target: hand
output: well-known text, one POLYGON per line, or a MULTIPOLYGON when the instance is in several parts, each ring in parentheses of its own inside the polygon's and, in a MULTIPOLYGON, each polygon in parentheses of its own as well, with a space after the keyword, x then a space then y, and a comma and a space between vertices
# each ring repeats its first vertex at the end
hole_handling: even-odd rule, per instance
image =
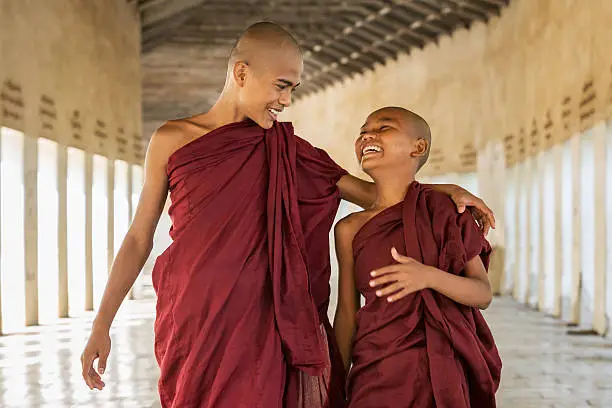
POLYGON ((453 192, 451 192, 450 197, 455 203, 459 213, 463 213, 467 207, 469 209, 485 235, 489 232, 490 228, 495 228, 495 217, 493 211, 479 198, 475 196, 468 191, 458 186, 454 186, 453 192))
POLYGON ((81 357, 82 371, 83 378, 90 389, 95 389, 102 390, 105 385, 100 376, 105 372, 107 361, 111 347, 111 342, 108 330, 99 330, 93 329, 81 357), (94 369, 93 364, 96 359, 98 359, 98 371, 94 369))
POLYGON ((410 294, 429 287, 429 280, 431 268, 411 258, 399 254, 395 248, 391 248, 392 257, 399 263, 383 267, 371 272, 371 276, 377 279, 372 279, 369 283, 371 287, 376 287, 385 284, 389 285, 381 289, 377 290, 376 295, 379 297, 390 295, 386 298, 388 302, 393 302, 410 294))

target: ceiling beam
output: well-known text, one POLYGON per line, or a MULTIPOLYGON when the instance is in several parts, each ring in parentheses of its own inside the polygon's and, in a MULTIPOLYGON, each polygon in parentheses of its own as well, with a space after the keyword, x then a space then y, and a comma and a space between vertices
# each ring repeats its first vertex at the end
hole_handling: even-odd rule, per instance
POLYGON ((141 23, 143 27, 147 27, 159 22, 183 13, 191 11, 196 7, 202 4, 203 0, 153 0, 155 1, 148 2, 143 5, 140 10, 141 18, 141 23))

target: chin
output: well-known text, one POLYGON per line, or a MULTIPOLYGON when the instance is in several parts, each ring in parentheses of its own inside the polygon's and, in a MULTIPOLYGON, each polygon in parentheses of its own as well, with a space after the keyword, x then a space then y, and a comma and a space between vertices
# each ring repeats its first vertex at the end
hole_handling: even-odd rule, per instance
POLYGON ((370 171, 375 170, 381 166, 381 164, 380 160, 378 160, 370 158, 371 159, 366 159, 361 165, 362 170, 367 173, 370 171))

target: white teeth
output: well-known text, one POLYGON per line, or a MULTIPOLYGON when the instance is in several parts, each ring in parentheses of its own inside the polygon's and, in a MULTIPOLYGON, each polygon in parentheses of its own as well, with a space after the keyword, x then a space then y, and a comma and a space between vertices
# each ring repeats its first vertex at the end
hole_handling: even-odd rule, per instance
POLYGON ((273 115, 277 115, 281 113, 281 111, 279 110, 273 109, 269 109, 269 110, 273 115))
POLYGON ((362 151, 362 154, 364 154, 376 152, 382 152, 382 148, 381 148, 378 146, 373 145, 369 145, 365 147, 364 147, 362 151))

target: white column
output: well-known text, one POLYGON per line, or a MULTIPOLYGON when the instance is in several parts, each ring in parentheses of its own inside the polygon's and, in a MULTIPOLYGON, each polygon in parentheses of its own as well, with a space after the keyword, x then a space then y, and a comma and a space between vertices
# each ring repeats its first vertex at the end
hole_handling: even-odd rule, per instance
POLYGON ((571 148, 572 170, 572 201, 573 205, 572 218, 572 287, 571 298, 570 323, 579 324, 580 320, 581 275, 581 223, 580 214, 581 190, 580 186, 581 178, 581 145, 580 134, 572 136, 570 144, 571 148))
POLYGON ((58 297, 59 301, 58 312, 58 317, 68 317, 69 313, 68 278, 68 255, 67 251, 68 245, 67 222, 68 218, 67 207, 67 146, 58 144, 57 165, 58 206, 58 297))
POLYGON ((599 122, 594 129, 593 141, 594 149, 594 170, 595 198, 594 202, 595 206, 594 211, 595 226, 594 250, 595 282, 593 327, 596 332, 603 334, 607 332, 606 309, 606 251, 607 243, 606 222, 602 222, 606 219, 606 165, 607 167, 606 158, 607 149, 606 142, 606 127, 604 122, 599 122))
POLYGON ((27 326, 37 325, 39 320, 38 315, 38 222, 37 181, 38 151, 37 138, 25 135, 24 140, 24 232, 25 241, 24 243, 25 269, 25 318, 27 326))

